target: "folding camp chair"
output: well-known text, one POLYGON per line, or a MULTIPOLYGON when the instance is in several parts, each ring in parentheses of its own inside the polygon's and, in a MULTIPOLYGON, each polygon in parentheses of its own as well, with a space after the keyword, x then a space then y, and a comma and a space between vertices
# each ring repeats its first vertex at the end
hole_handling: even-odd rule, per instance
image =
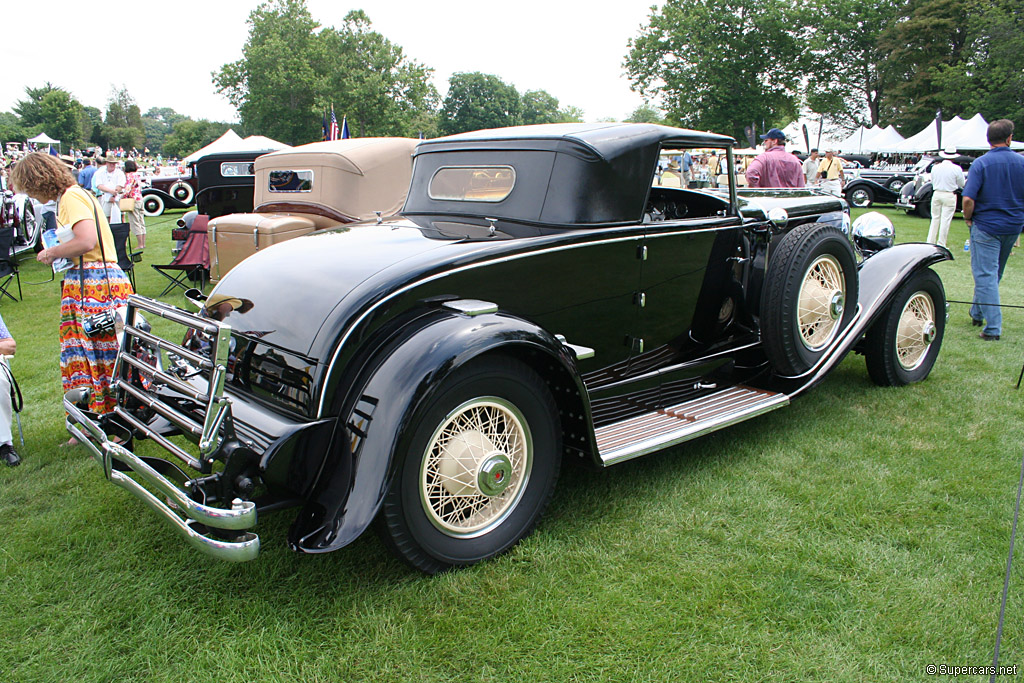
POLYGON ((13 301, 17 301, 23 298, 21 286, 20 273, 16 258, 12 254, 12 249, 15 232, 14 227, 0 228, 0 281, 0 298, 5 295, 13 301), (12 280, 16 278, 18 287, 18 298, 14 297, 8 290, 12 280))
POLYGON ((129 278, 134 292, 137 289, 134 274, 134 264, 141 260, 141 252, 131 252, 130 227, 129 223, 112 223, 110 227, 114 242, 117 254, 117 261, 120 268, 129 278))
POLYGON ((209 249, 207 233, 208 215, 200 214, 193 221, 181 250, 170 264, 151 266, 171 282, 160 295, 164 296, 176 286, 186 291, 192 286, 185 281, 197 282, 201 290, 204 286, 208 276, 210 266, 209 249))

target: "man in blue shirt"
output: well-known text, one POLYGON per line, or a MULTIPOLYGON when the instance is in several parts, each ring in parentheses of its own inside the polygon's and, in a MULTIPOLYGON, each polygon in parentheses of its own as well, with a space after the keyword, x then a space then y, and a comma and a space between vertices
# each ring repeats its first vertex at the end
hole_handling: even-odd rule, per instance
POLYGON ((963 193, 963 216, 970 230, 971 252, 971 266, 975 287, 970 313, 974 326, 985 326, 979 336, 984 341, 999 340, 1001 335, 1001 317, 999 285, 1004 269, 1014 243, 1024 228, 1024 158, 1009 149, 1015 125, 1011 120, 1002 119, 989 124, 987 138, 991 149, 971 165, 963 193))
POLYGON ((78 179, 78 184, 87 190, 92 191, 92 179, 97 169, 95 165, 95 159, 88 159, 83 169, 79 172, 78 179))
POLYGON ((683 187, 688 189, 691 179, 692 158, 688 150, 683 153, 681 164, 683 180, 683 187))

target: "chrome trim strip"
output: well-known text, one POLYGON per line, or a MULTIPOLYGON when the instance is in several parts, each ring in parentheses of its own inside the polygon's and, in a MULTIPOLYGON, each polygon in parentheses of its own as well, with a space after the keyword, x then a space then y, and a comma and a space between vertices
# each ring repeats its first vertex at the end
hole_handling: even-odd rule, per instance
POLYGON ((789 404, 789 397, 784 394, 776 394, 767 399, 747 406, 738 410, 728 412, 718 417, 701 421, 685 423, 679 428, 661 436, 644 439, 633 444, 611 451, 607 456, 600 454, 602 466, 609 466, 664 449, 785 406, 789 404))
MULTIPOLYGON (((538 255, 580 248, 631 241, 642 243, 648 236, 641 232, 620 237, 581 242, 503 256, 455 268, 420 279, 396 290, 378 301, 365 311, 347 328, 336 346, 325 372, 325 377, 329 377, 347 340, 365 319, 385 303, 419 286, 447 276, 482 267, 508 262, 538 255)), ((719 231, 723 226, 715 228, 683 230, 670 233, 659 233, 650 237, 665 237, 673 235, 694 234, 719 231)), ((322 388, 315 419, 322 419, 327 397, 322 388)), ((743 228, 739 224, 724 227, 743 228)), ((539 238, 523 238, 524 241, 539 238)))
POLYGON ((113 483, 125 489, 141 500, 166 521, 195 548, 211 556, 228 561, 247 561, 255 558, 259 552, 259 537, 252 533, 246 533, 237 541, 226 541, 205 536, 190 527, 193 522, 220 529, 243 530, 255 525, 257 516, 255 504, 250 501, 236 500, 230 510, 206 506, 189 499, 181 489, 127 449, 109 439, 95 422, 83 413, 75 404, 70 395, 80 395, 76 389, 65 395, 64 406, 68 414, 66 425, 68 432, 87 448, 93 457, 103 468, 105 477, 113 483), (168 498, 168 504, 161 500, 137 481, 112 467, 114 459, 122 463, 168 498), (171 508, 177 506, 189 519, 184 519, 171 508))

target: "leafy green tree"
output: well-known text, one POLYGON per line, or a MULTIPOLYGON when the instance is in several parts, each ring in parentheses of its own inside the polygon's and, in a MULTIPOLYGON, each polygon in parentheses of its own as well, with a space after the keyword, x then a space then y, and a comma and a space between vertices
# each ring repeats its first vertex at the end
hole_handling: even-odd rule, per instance
POLYGON ((524 92, 521 99, 521 122, 526 125, 560 122, 561 116, 558 99, 543 90, 533 90, 524 92))
POLYGON ((102 135, 106 140, 106 147, 121 147, 128 149, 144 146, 145 138, 145 128, 143 124, 140 109, 132 96, 123 87, 112 91, 107 108, 102 135))
POLYGON ((638 107, 625 119, 627 122, 640 123, 644 123, 665 124, 665 119, 657 109, 647 104, 638 107))
POLYGON ((939 66, 934 75, 934 81, 944 106, 950 111, 966 116, 979 112, 989 121, 1005 118, 1014 120, 1018 138, 1024 133, 1024 69, 1020 68, 1024 52, 1024 15, 1017 0, 970 0, 966 14, 967 37, 960 61, 956 64, 939 66))
POLYGON ((361 9, 347 13, 340 29, 323 30, 320 34, 323 55, 329 68, 321 104, 326 108, 333 105, 339 116, 347 116, 349 126, 354 136, 416 136, 427 129, 436 129, 436 124, 432 120, 437 108, 439 96, 430 79, 433 70, 405 57, 402 49, 374 30, 368 16, 361 9))
POLYGON ((967 17, 968 0, 910 0, 898 19, 887 26, 879 37, 878 48, 885 57, 881 68, 882 94, 880 105, 880 119, 893 121, 905 128, 916 131, 929 123, 934 117, 937 109, 950 109, 950 102, 938 84, 939 75, 944 68, 952 67, 961 62, 967 41, 967 17))
POLYGON ((82 110, 82 114, 80 118, 80 139, 86 143, 99 144, 102 137, 103 119, 103 114, 101 110, 92 106, 84 106, 82 110))
POLYGON ((145 147, 154 153, 162 151, 164 140, 178 122, 189 119, 186 115, 178 114, 173 108, 157 108, 153 107, 142 116, 142 122, 145 133, 145 147))
POLYGON ((304 0, 268 0, 251 12, 248 19, 249 35, 240 60, 224 66, 212 75, 217 91, 225 95, 238 111, 244 128, 294 145, 320 138, 320 125, 318 92, 322 91, 326 62, 323 51, 323 43, 315 32, 319 24, 311 15, 304 0))
POLYGON ((163 152, 166 156, 171 157, 183 158, 212 142, 222 135, 229 126, 227 124, 212 122, 204 119, 197 121, 186 119, 176 123, 171 133, 164 138, 163 152))
POLYGON ((82 105, 67 91, 48 82, 41 88, 26 87, 27 99, 18 101, 13 108, 20 118, 22 126, 30 136, 43 132, 53 138, 61 140, 62 144, 68 147, 78 144, 82 137, 81 121, 82 105))
POLYGON ((630 43, 625 67, 633 89, 646 96, 660 96, 669 122, 691 128, 720 132, 742 137, 744 125, 753 122, 778 125, 795 116, 799 94, 804 34, 797 9, 789 0, 667 0, 661 8, 653 10, 649 22, 630 43))
POLYGON ((470 73, 456 73, 449 79, 449 90, 441 109, 439 126, 441 134, 446 135, 475 130, 504 127, 517 125, 521 122, 520 99, 519 93, 513 85, 507 84, 496 76, 477 72, 470 73))
POLYGON ((0 142, 22 142, 30 137, 24 127, 22 126, 20 117, 11 112, 2 112, 0 115, 0 142))
POLYGON ((811 0, 805 12, 806 25, 817 26, 816 36, 806 41, 808 62, 807 71, 806 104, 811 110, 825 115, 836 124, 852 128, 862 124, 879 125, 882 119, 880 108, 884 93, 880 69, 887 56, 877 46, 883 29, 897 18, 896 0, 811 0))
POLYGON ((558 122, 565 123, 580 122, 584 122, 584 112, 581 108, 571 105, 567 105, 559 110, 559 115, 558 122))

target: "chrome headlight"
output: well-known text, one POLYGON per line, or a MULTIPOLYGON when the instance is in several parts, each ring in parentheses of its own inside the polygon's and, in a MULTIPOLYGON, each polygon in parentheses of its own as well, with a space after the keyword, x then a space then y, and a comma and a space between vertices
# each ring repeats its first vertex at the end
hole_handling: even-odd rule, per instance
POLYGON ((855 245, 865 257, 892 246, 895 241, 895 229, 889 218, 878 212, 868 212, 857 218, 853 223, 853 232, 855 245))

